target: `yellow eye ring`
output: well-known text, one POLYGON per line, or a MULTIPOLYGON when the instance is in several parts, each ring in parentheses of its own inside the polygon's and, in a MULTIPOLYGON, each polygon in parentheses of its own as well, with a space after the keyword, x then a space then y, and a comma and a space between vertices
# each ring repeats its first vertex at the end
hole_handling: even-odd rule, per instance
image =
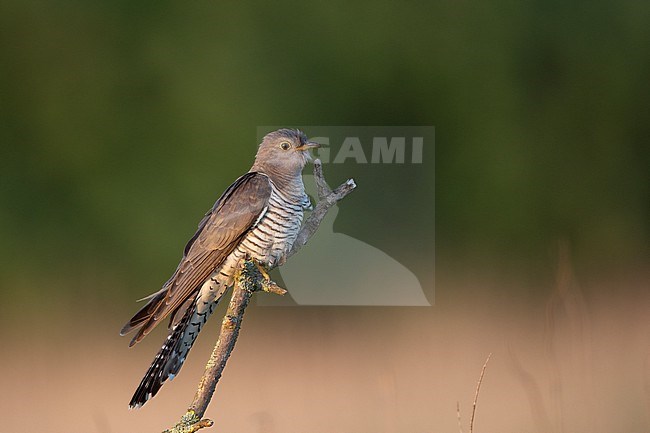
POLYGON ((290 147, 290 143, 285 141, 280 144, 280 147, 284 150, 288 150, 290 147))

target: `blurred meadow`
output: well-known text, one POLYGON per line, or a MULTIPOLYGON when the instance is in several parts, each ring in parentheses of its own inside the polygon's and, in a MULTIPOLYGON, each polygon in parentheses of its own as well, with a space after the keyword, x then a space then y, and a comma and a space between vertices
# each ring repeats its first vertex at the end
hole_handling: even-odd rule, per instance
POLYGON ((252 165, 259 125, 435 125, 435 148, 426 148, 422 165, 328 164, 324 173, 333 186, 353 176, 360 188, 339 204, 334 230, 375 246, 414 272, 432 307, 250 307, 240 339, 206 415, 216 421, 215 432, 457 432, 456 402, 467 431, 476 382, 487 353, 493 353, 483 381, 474 432, 648 432, 650 423, 650 3, 634 0, 558 1, 304 2, 36 1, 3 0, 0 5, 0 333, 1 341, 0 430, 66 433, 160 431, 172 425, 186 410, 218 332, 223 306, 202 333, 180 375, 140 411, 128 411, 127 402, 166 335, 159 329, 132 350, 117 332, 138 306, 135 301, 157 290, 172 273, 199 220, 229 184, 252 165))

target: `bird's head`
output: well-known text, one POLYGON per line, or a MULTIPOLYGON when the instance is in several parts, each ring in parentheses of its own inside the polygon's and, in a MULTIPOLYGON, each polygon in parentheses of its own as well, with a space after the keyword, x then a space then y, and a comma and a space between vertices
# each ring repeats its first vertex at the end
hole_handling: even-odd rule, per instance
POLYGON ((254 168, 258 169, 270 174, 278 174, 282 176, 296 175, 300 175, 307 162, 311 161, 309 150, 321 146, 317 143, 309 141, 304 133, 300 130, 284 129, 279 129, 268 134, 264 137, 260 145, 255 158, 254 168))

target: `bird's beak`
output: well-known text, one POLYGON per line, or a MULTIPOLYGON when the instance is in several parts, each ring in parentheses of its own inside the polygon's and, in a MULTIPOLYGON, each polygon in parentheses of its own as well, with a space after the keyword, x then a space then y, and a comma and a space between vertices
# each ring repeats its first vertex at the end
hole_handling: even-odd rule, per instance
POLYGON ((319 148, 320 146, 320 144, 316 142, 312 142, 308 141, 309 142, 306 142, 302 145, 295 148, 296 150, 305 151, 309 150, 310 149, 319 148))

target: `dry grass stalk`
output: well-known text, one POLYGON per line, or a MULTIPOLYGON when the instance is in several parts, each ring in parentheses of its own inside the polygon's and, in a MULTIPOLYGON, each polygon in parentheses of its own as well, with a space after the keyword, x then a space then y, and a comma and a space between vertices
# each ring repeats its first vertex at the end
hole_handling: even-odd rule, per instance
MULTIPOLYGON (((475 392, 473 403, 472 413, 470 419, 469 429, 469 433, 473 433, 474 424, 477 405, 480 389, 488 363, 493 353, 490 353, 486 359, 481 371, 475 392)), ((460 404, 461 403, 457 402, 457 416, 459 431, 461 433, 463 433, 461 418, 460 408, 460 404)))

